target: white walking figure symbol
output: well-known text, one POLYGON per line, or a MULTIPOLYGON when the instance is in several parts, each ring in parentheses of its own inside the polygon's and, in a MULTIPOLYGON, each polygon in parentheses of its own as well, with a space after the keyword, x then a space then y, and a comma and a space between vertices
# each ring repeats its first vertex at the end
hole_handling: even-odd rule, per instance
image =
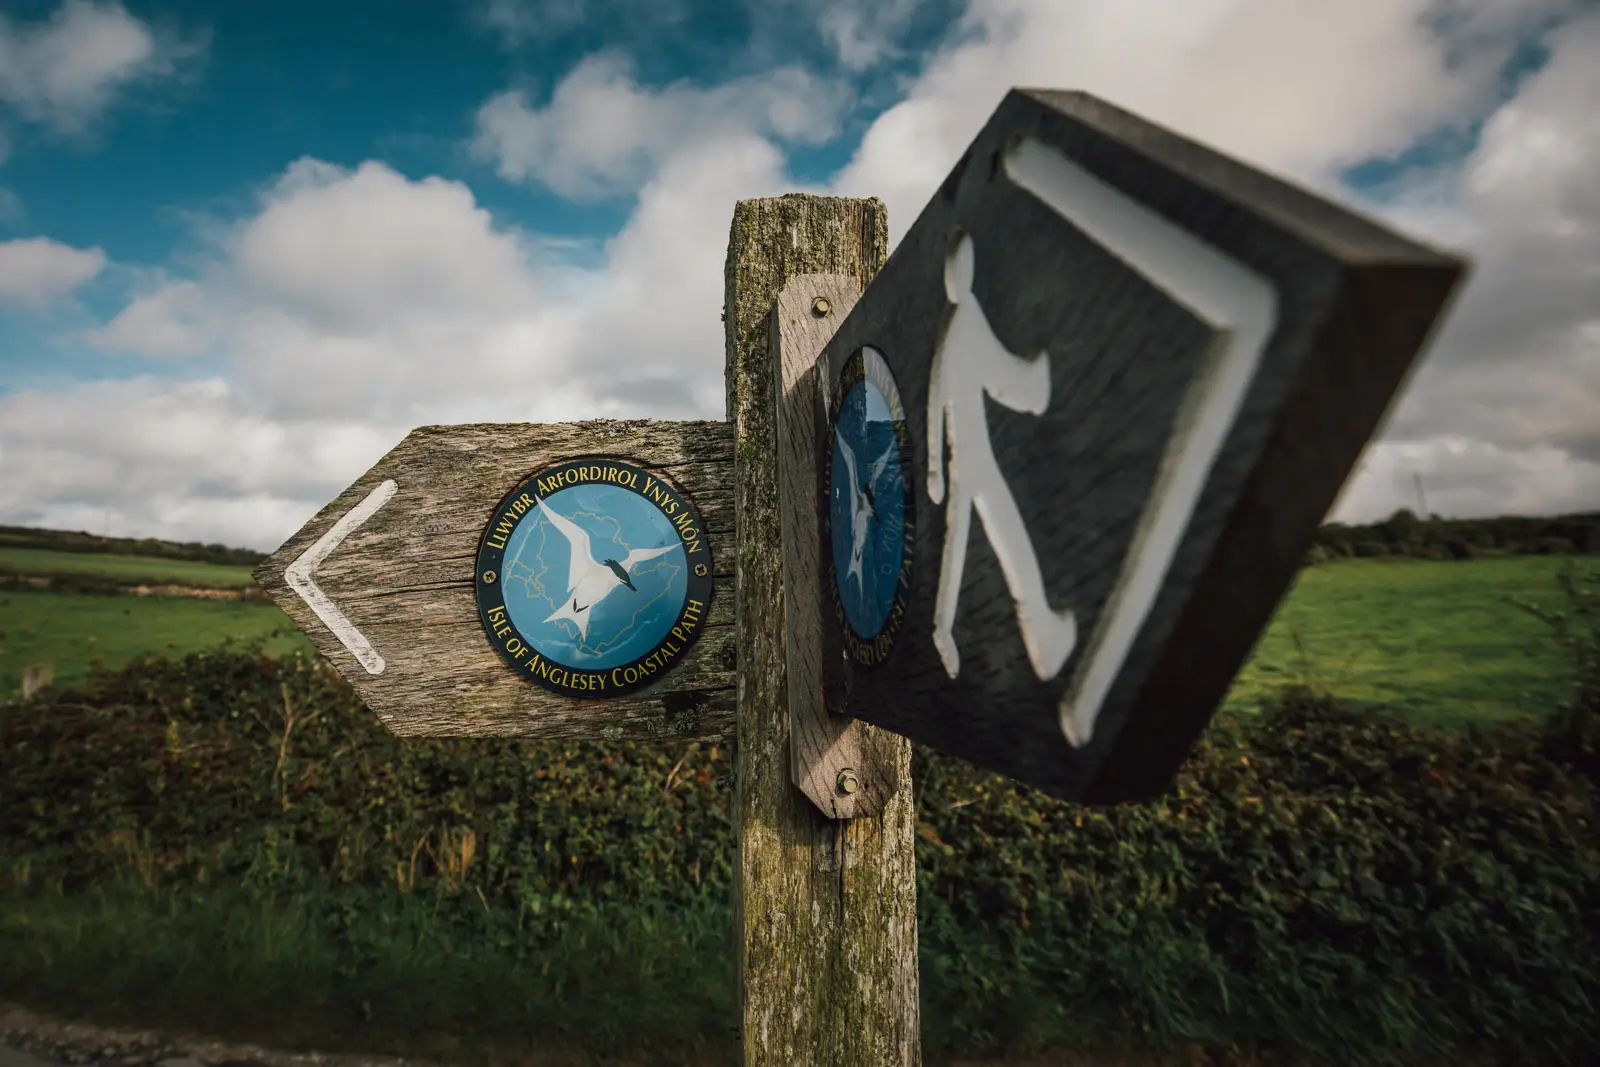
POLYGON ((975 257, 971 237, 962 232, 947 257, 944 275, 946 292, 953 309, 932 361, 928 418, 928 494, 935 505, 949 497, 945 507, 946 532, 934 616, 934 643, 950 679, 959 676, 960 656, 952 632, 958 606, 972 514, 976 510, 1013 600, 1024 646, 1037 678, 1043 681, 1056 677, 1078 642, 1075 613, 1050 607, 1036 553, 1013 495, 996 460, 986 418, 985 395, 1014 411, 1040 416, 1048 407, 1050 394, 1049 353, 1042 351, 1029 358, 1016 356, 998 340, 972 289, 975 257))

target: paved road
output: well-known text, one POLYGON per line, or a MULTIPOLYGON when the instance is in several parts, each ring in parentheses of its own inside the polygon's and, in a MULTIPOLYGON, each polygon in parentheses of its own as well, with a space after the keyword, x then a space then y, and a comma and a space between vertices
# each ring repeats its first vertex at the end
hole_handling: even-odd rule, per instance
MULTIPOLYGON (((83 1065, 103 1064, 107 1067, 121 1067, 132 1064, 149 1065, 153 1067, 207 1067, 202 1062, 190 1057, 169 1057, 157 1060, 115 1052, 103 1057, 78 1052, 65 1058, 51 1058, 7 1044, 0 1043, 0 1067, 79 1067, 83 1065)), ((259 1067, 235 1060, 214 1067, 259 1067)))
POLYGON ((26 1052, 6 1046, 0 1045, 0 1067, 59 1067, 50 1061, 38 1057, 26 1052))
MULTIPOLYGON (((78 1055, 70 1059, 52 1059, 6 1044, 0 1044, 0 1067, 72 1067, 96 1062, 95 1058, 78 1055)), ((187 1057, 176 1057, 154 1061, 154 1067, 206 1067, 200 1061, 187 1057)), ((114 1054, 98 1062, 110 1065, 146 1062, 139 1059, 114 1054)), ((239 1063, 237 1067, 249 1067, 239 1063)), ((218 1067, 229 1067, 229 1065, 218 1065, 218 1067)))

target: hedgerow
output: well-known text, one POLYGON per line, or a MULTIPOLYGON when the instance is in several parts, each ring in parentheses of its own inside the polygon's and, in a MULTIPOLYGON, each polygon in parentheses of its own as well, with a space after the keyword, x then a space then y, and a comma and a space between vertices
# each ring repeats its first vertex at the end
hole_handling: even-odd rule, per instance
MULTIPOLYGON (((1570 708, 1550 719, 1459 732, 1424 729, 1299 688, 1256 716, 1217 720, 1163 798, 1098 810, 1055 800, 926 749, 915 755, 924 1032, 933 1051, 1057 1043, 1248 1048, 1331 1062, 1420 1062, 1469 1050, 1515 1064, 1577 1062, 1600 1043, 1600 789, 1595 781, 1596 693, 1594 588, 1573 585, 1575 609, 1551 617, 1584 667, 1570 708)), ((325 664, 219 651, 175 661, 142 660, 78 693, 0 709, 0 867, 13 908, 132 877, 153 893, 170 886, 327 901, 320 922, 349 949, 339 966, 354 974, 380 953, 361 917, 426 899, 455 939, 532 960, 577 923, 623 910, 720 915, 731 897, 733 839, 727 811, 734 764, 729 746, 393 739, 325 664)))
POLYGON ((1331 523, 1319 527, 1306 561, 1314 564, 1344 557, 1398 557, 1443 560, 1464 560, 1487 556, 1524 555, 1566 555, 1600 553, 1600 512, 1538 517, 1514 516, 1471 519, 1423 517, 1403 508, 1381 522, 1362 525, 1331 523))

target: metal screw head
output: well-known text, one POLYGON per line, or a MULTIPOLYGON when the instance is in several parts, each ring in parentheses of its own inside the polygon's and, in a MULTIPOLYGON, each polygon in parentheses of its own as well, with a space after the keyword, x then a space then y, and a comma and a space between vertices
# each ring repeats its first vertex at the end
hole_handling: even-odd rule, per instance
POLYGON ((856 793, 860 787, 860 781, 853 769, 846 768, 839 773, 837 780, 837 787, 840 792, 847 795, 856 793))
POLYGON ((823 317, 829 314, 831 310, 831 303, 826 297, 817 297, 814 301, 812 307, 813 314, 817 317, 823 317))
POLYGON ((487 584, 493 584, 496 580, 497 577, 495 571, 485 571, 482 577, 483 581, 487 584))

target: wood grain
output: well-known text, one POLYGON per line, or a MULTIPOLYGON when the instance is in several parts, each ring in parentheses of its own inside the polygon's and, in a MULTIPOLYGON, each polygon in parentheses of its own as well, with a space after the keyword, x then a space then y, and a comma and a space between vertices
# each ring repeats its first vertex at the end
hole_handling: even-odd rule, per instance
POLYGON ((736 889, 743 1059, 751 1067, 903 1067, 920 1063, 914 848, 915 813, 910 790, 910 745, 903 739, 871 727, 861 730, 861 742, 894 771, 900 786, 877 817, 839 821, 826 818, 791 781, 783 545, 772 337, 773 304, 791 278, 808 273, 844 275, 866 284, 883 262, 887 237, 885 213, 879 201, 795 196, 741 201, 734 211, 726 267, 725 311, 729 413, 735 432, 735 492, 738 546, 734 596, 738 648, 737 775, 733 815, 738 834, 736 889))
POLYGON ((866 725, 829 711, 824 700, 824 656, 843 654, 836 642, 825 646, 824 553, 821 496, 822 435, 828 431, 825 397, 828 387, 816 362, 829 338, 859 297, 859 282, 846 276, 804 275, 790 279, 775 302, 770 332, 777 349, 772 358, 778 378, 778 452, 784 557, 787 671, 793 781, 822 813, 836 820, 877 815, 897 787, 894 762, 879 763, 872 748, 861 744, 866 725), (852 793, 840 784, 847 773, 857 786, 852 793))
POLYGON ((532 738, 731 738, 734 701, 732 433, 727 423, 637 421, 530 424, 482 424, 417 428, 255 570, 256 580, 306 633, 392 731, 402 736, 510 736, 532 738), (579 700, 548 691, 520 677, 495 654, 475 611, 474 569, 479 537, 499 501, 521 478, 559 459, 586 454, 612 455, 660 470, 695 501, 710 539, 717 585, 705 630, 683 661, 654 686, 611 701, 579 700), (318 570, 315 580, 384 658, 383 673, 370 675, 285 582, 285 568, 376 486, 388 478, 399 484, 395 496, 340 545, 318 570))

